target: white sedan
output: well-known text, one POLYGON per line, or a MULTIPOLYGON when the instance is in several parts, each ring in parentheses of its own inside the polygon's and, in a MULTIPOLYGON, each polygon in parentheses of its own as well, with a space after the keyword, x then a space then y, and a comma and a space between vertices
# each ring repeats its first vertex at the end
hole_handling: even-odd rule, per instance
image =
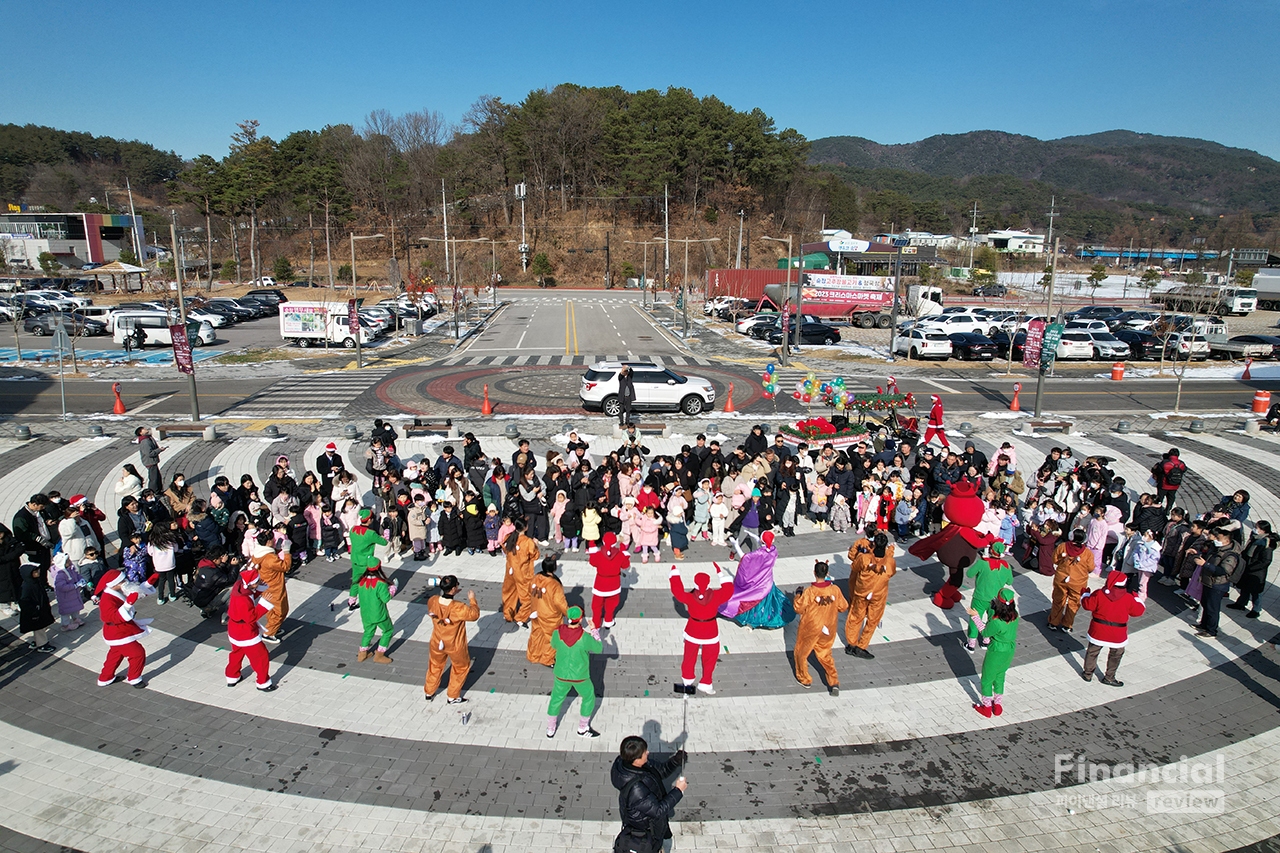
POLYGON ((199 321, 208 322, 211 327, 216 328, 224 326, 228 319, 223 315, 216 312, 205 310, 201 308, 192 307, 188 307, 187 312, 188 318, 199 321))
POLYGON ((1089 332, 1078 330, 1068 330, 1063 333, 1057 349, 1057 359, 1061 360, 1074 359, 1080 359, 1087 360, 1092 358, 1094 353, 1094 345, 1092 336, 1089 332))
POLYGON ((913 359, 921 359, 936 358, 944 360, 950 358, 952 351, 952 342, 946 333, 926 328, 915 328, 897 336, 894 349, 895 354, 904 354, 913 359))

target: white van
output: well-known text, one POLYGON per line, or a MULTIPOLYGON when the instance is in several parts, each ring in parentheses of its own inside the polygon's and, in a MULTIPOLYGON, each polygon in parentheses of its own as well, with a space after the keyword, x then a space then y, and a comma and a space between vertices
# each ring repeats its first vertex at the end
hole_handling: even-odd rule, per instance
MULTIPOLYGON (((170 314, 160 311, 122 311, 115 314, 113 340, 118 344, 124 345, 125 336, 133 333, 136 328, 141 327, 145 332, 145 345, 173 346, 169 328, 170 322, 176 322, 176 316, 171 320, 170 314)), ((187 321, 188 338, 193 347, 215 343, 215 333, 209 322, 189 320, 187 321)))
POLYGON ((91 305, 77 308, 72 313, 81 317, 97 320, 103 322, 109 332, 113 332, 114 316, 119 310, 114 306, 103 306, 91 305))

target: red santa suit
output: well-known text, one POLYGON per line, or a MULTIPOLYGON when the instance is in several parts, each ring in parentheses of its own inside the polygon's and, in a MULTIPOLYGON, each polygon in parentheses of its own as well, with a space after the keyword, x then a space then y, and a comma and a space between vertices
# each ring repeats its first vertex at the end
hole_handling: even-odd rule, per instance
POLYGON ((247 568, 242 571, 230 594, 227 611, 228 617, 227 627, 230 646, 228 665, 225 671, 228 687, 235 687, 240 682, 243 660, 247 658, 256 676, 257 689, 270 692, 276 688, 269 674, 269 654, 262 640, 263 631, 261 622, 273 608, 273 604, 260 596, 267 588, 254 568, 247 568))
POLYGON ((618 543, 616 535, 612 532, 606 532, 602 539, 602 547, 589 557, 589 564, 597 571, 593 585, 591 606, 592 624, 595 629, 614 627, 616 611, 620 600, 621 584, 621 574, 630 567, 630 557, 618 543))
POLYGON ((927 446, 935 434, 944 448, 949 448, 949 443, 946 434, 943 420, 944 414, 941 400, 938 395, 931 395, 932 405, 922 446, 927 446))
POLYGON ((695 576, 695 589, 689 592, 684 589, 678 566, 672 565, 669 579, 672 593, 676 600, 686 606, 689 614, 684 631, 684 651, 681 669, 682 682, 687 686, 694 684, 696 661, 700 650, 702 658, 702 678, 696 689, 713 695, 713 675, 720 649, 718 622, 718 609, 733 597, 733 580, 722 573, 718 564, 714 564, 719 585, 715 589, 710 588, 711 577, 703 571, 695 576))
POLYGON ((1127 575, 1119 571, 1113 571, 1108 575, 1104 589, 1097 591, 1086 591, 1081 595, 1080 606, 1091 613, 1092 617, 1088 631, 1088 642, 1082 675, 1086 681, 1091 680, 1102 648, 1109 649, 1103 683, 1122 684, 1115 681, 1116 672, 1128 641, 1128 623, 1130 618, 1140 616, 1145 612, 1145 602, 1126 589, 1127 575))
MULTIPOLYGON (((150 632, 149 625, 152 619, 135 619, 135 605, 141 594, 137 591, 125 592, 125 576, 119 570, 109 570, 101 578, 95 590, 103 629, 103 637, 108 646, 108 653, 97 683, 102 688, 115 682, 116 672, 122 660, 128 659, 126 683, 136 687, 145 687, 142 675, 146 658, 145 649, 138 640, 150 632)), ((153 576, 149 582, 154 583, 159 577, 153 576)))

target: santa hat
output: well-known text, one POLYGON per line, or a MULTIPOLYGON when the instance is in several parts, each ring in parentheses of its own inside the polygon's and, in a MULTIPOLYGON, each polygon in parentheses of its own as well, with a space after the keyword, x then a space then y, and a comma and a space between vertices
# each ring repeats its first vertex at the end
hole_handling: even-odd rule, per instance
POLYGON ((254 589, 260 582, 260 574, 256 569, 250 568, 245 568, 239 574, 239 579, 243 586, 248 590, 254 589))
POLYGON ((330 442, 325 445, 325 451, 336 451, 337 447, 334 442, 330 442))
POLYGON ((70 505, 73 507, 80 507, 86 503, 86 496, 82 494, 72 495, 70 499, 70 505))
POLYGON ((769 547, 773 546, 775 537, 773 531, 766 531, 761 535, 761 539, 765 546, 769 547))
POLYGON ((941 402, 940 398, 939 396, 935 394, 936 395, 931 395, 931 399, 932 401, 937 403, 941 402))
POLYGON ((1128 577, 1124 572, 1116 570, 1109 573, 1106 582, 1106 588, 1114 590, 1127 585, 1128 577))
POLYGON ((118 570, 112 569, 103 574, 98 583, 95 589, 95 595, 100 596, 108 587, 117 587, 122 585, 126 579, 123 573, 118 570))

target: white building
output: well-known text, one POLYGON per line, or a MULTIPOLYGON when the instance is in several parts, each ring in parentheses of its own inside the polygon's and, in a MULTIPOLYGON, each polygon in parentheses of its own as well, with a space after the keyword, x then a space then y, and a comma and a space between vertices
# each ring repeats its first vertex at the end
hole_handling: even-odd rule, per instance
POLYGON ((956 251, 969 246, 967 238, 949 235, 935 234, 930 232, 906 230, 898 234, 885 233, 876 235, 873 239, 878 241, 891 242, 895 239, 902 238, 908 241, 907 245, 921 247, 931 247, 937 250, 946 251, 956 251))
POLYGON ((1045 235, 1013 230, 998 230, 989 233, 977 235, 977 245, 991 247, 1002 253, 1041 255, 1045 253, 1045 235))

